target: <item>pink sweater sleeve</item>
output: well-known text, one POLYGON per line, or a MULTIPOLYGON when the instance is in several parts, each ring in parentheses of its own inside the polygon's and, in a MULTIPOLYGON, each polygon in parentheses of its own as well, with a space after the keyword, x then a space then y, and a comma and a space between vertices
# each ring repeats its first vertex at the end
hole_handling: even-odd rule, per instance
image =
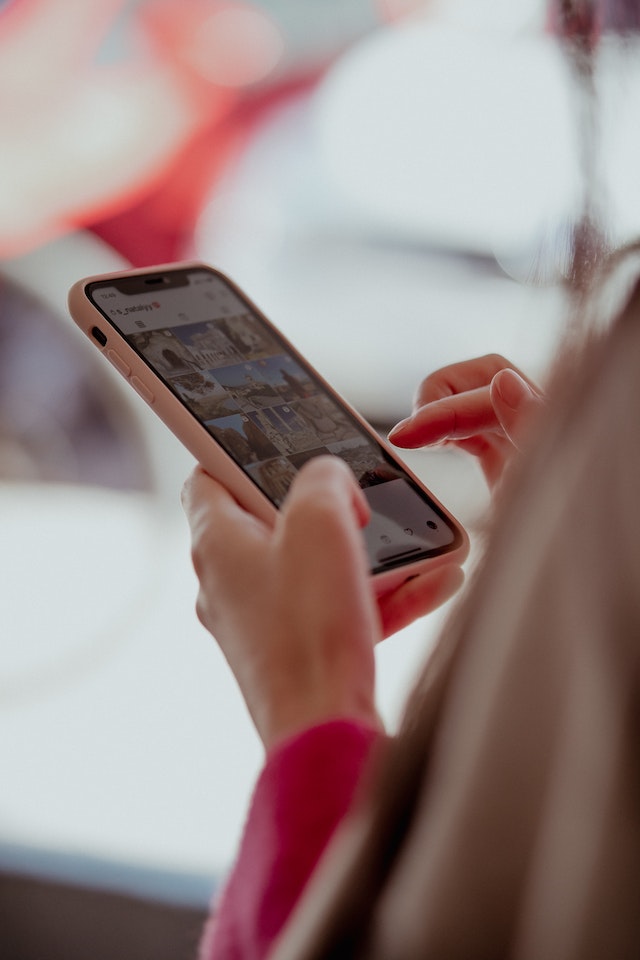
POLYGON ((201 946, 200 960, 259 960, 265 956, 287 919, 336 827, 351 805, 363 771, 375 744, 383 738, 380 732, 351 721, 336 720, 312 728, 277 746, 268 757, 254 791, 237 861, 205 930, 201 946))

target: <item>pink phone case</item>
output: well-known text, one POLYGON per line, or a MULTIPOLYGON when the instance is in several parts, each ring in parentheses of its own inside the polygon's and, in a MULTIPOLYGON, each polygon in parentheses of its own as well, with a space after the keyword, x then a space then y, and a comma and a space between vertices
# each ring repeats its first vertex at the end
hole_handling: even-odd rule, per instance
MULTIPOLYGON (((111 327, 89 298, 86 291, 88 284, 137 275, 155 274, 170 270, 199 268, 212 269, 205 263, 188 261, 96 275, 77 281, 69 291, 68 304, 72 319, 134 389, 142 397, 209 474, 221 482, 247 511, 268 523, 274 523, 277 509, 218 443, 189 410, 185 407, 116 329, 111 327), (94 326, 108 333, 107 342, 103 347, 92 334, 94 326)), ((362 427, 399 461, 410 478, 429 496, 460 534, 459 546, 449 552, 375 574, 373 579, 377 595, 385 593, 418 573, 451 563, 462 563, 468 551, 468 537, 460 524, 402 461, 395 450, 379 436, 361 415, 337 393, 314 369, 314 373, 329 393, 358 420, 362 427)), ((226 281, 279 337, 284 337, 235 283, 225 276, 226 281)), ((309 364, 290 343, 291 353, 309 364)))

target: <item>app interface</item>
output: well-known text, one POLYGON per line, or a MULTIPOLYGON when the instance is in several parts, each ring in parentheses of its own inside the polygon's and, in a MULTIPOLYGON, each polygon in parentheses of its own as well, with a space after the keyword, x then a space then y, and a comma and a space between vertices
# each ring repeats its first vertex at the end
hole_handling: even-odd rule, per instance
POLYGON ((452 547, 457 537, 449 522, 386 452, 333 397, 305 364, 289 353, 284 342, 218 274, 198 269, 189 271, 184 285, 128 293, 126 286, 94 285, 90 295, 99 309, 275 505, 281 504, 297 471, 310 458, 324 454, 339 455, 352 469, 372 508, 372 518, 364 532, 373 569, 383 569, 452 547))

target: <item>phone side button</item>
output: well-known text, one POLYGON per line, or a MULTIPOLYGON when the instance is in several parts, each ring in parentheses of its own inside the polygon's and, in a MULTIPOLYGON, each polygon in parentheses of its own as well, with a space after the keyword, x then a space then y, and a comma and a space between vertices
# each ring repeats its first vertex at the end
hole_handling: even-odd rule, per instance
POLYGON ((112 349, 108 349, 106 352, 108 358, 115 368, 126 377, 130 376, 131 369, 127 363, 112 349))
POLYGON ((135 376, 132 376, 130 382, 133 387, 140 396, 149 404, 153 404, 155 398, 153 394, 141 380, 135 376))

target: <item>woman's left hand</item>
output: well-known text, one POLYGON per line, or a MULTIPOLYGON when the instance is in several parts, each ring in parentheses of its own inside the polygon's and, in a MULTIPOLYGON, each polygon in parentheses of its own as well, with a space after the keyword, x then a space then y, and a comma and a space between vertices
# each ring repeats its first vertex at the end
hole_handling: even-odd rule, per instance
POLYGON ((376 600, 370 577, 361 529, 369 519, 368 504, 349 469, 336 457, 312 459, 298 474, 272 528, 241 508, 226 489, 198 467, 184 486, 183 501, 191 528, 194 566, 200 582, 197 609, 201 621, 217 640, 234 674, 261 739, 267 748, 289 735, 331 718, 352 718, 378 726, 374 686, 375 675, 374 646, 377 641, 438 606, 456 591, 464 576, 454 563, 409 581, 391 593, 376 600))

